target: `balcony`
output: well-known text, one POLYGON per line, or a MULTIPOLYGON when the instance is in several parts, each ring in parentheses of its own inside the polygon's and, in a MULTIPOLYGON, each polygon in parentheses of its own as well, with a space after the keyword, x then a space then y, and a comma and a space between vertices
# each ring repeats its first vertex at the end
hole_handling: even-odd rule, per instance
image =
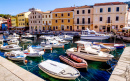
POLYGON ((87 23, 82 24, 84 23, 78 23, 78 24, 76 23, 78 22, 74 23, 74 25, 92 25, 93 23, 94 22, 87 23))
POLYGON ((106 25, 112 25, 112 20, 106 20, 106 25))

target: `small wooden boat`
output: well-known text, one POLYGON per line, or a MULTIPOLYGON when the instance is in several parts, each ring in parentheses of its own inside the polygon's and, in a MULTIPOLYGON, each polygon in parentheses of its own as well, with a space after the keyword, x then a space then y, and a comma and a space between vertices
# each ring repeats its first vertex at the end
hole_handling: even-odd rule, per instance
POLYGON ((47 60, 43 62, 42 62, 38 65, 41 70, 51 76, 55 78, 69 80, 75 80, 79 75, 80 77, 80 72, 76 69, 68 65, 57 62, 51 60, 47 60))
POLYGON ((72 54, 68 54, 68 55, 70 58, 70 59, 67 57, 63 56, 64 55, 59 56, 60 59, 70 65, 76 68, 87 68, 88 64, 87 63, 84 59, 82 59, 72 54), (72 59, 72 60, 71 61, 71 59, 72 59), (74 60, 74 61, 73 62, 73 60, 74 60))

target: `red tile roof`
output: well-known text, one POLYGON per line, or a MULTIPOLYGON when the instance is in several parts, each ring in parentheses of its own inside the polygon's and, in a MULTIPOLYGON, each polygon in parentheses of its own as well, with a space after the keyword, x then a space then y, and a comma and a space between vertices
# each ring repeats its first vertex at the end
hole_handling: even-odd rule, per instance
POLYGON ((51 12, 61 12, 70 11, 74 11, 75 7, 69 7, 65 8, 57 8, 51 12))
POLYGON ((127 3, 119 2, 108 2, 106 3, 97 3, 93 6, 99 6, 112 5, 122 5, 127 3))
POLYGON ((85 5, 85 6, 76 7, 76 9, 87 8, 92 8, 94 6, 89 6, 85 5))

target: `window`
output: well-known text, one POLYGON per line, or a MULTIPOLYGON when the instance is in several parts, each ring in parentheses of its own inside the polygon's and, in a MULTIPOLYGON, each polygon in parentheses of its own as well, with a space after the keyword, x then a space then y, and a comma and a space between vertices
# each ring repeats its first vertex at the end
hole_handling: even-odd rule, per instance
POLYGON ((64 21, 62 18, 61 22, 63 23, 64 21))
POLYGON ((44 25, 44 20, 43 23, 44 25))
POLYGON ((77 26, 77 29, 79 29, 79 26, 77 26))
POLYGON ((102 13, 103 12, 103 8, 100 8, 100 13, 102 13))
POLYGON ((82 14, 85 14, 85 10, 82 10, 82 14))
POLYGON ((34 20, 34 15, 33 18, 34 20))
POLYGON ((19 24, 20 26, 20 23, 19 24))
POLYGON ((90 18, 88 18, 88 24, 90 24, 90 18))
POLYGON ((91 13, 90 9, 88 9, 88 13, 91 13))
POLYGON ((111 8, 108 8, 108 12, 111 12, 111 8))
POLYGON ((119 7, 116 7, 116 11, 119 12, 119 7))
POLYGON ((69 29, 69 26, 67 26, 67 29, 69 29))
POLYGON ((48 22, 51 23, 51 21, 48 22))
POLYGON ((77 14, 79 14, 79 10, 77 10, 77 14))
POLYGON ((40 14, 39 17, 40 19, 40 14))
POLYGON ((49 14, 49 19, 51 17, 49 14))
POLYGON ((28 26, 28 23, 27 24, 28 26))
POLYGON ((100 21, 102 21, 102 17, 100 17, 100 21))
POLYGON ((47 14, 46 17, 47 19, 47 14))
POLYGON ((82 30, 85 30, 85 27, 82 27, 82 30))
POLYGON ((32 24, 32 21, 31 22, 32 24))
POLYGON ((40 21, 39 22, 40 24, 40 21))
POLYGON ((53 26, 53 30, 55 30, 55 26, 53 26))
POLYGON ((35 13, 36 15, 36 12, 35 13))
POLYGON ((82 24, 85 24, 85 18, 82 18, 82 24))
POLYGON ((55 14, 55 17, 57 17, 57 14, 55 14))
POLYGON ((35 17, 36 19, 36 16, 35 17))
POLYGON ((68 19, 68 23, 70 23, 70 19, 68 19))
POLYGON ((63 17, 63 13, 62 12, 61 17, 63 17))
POLYGON ((30 18, 32 19, 32 15, 30 18))
POLYGON ((119 16, 116 16, 116 21, 119 21, 119 16))
POLYGON ((120 25, 120 28, 123 28, 123 25, 120 25))
POLYGON ((24 22, 23 25, 25 25, 24 22))
POLYGON ((79 24, 79 18, 77 18, 77 24, 79 24))
POLYGON ((58 26, 56 26, 56 29, 58 29, 58 26))
POLYGON ((21 20, 24 21, 24 19, 21 20))
POLYGON ((44 19, 44 14, 43 17, 44 19))
POLYGON ((70 16, 70 13, 68 13, 68 16, 70 16))
POLYGON ((57 19, 56 21, 55 19, 55 23, 58 23, 57 19))

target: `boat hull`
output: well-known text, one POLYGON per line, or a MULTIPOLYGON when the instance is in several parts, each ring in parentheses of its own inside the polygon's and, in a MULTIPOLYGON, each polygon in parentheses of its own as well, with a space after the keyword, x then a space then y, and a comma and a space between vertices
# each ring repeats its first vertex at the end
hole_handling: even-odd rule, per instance
POLYGON ((113 58, 111 57, 102 57, 94 55, 84 53, 78 52, 68 51, 67 49, 66 53, 69 54, 73 54, 77 56, 86 60, 98 61, 102 62, 106 62, 111 59, 113 58))
POLYGON ((102 40, 109 39, 109 37, 97 36, 82 36, 82 34, 80 38, 83 39, 85 39, 88 40, 86 39, 90 40, 88 39, 93 40, 102 40))

